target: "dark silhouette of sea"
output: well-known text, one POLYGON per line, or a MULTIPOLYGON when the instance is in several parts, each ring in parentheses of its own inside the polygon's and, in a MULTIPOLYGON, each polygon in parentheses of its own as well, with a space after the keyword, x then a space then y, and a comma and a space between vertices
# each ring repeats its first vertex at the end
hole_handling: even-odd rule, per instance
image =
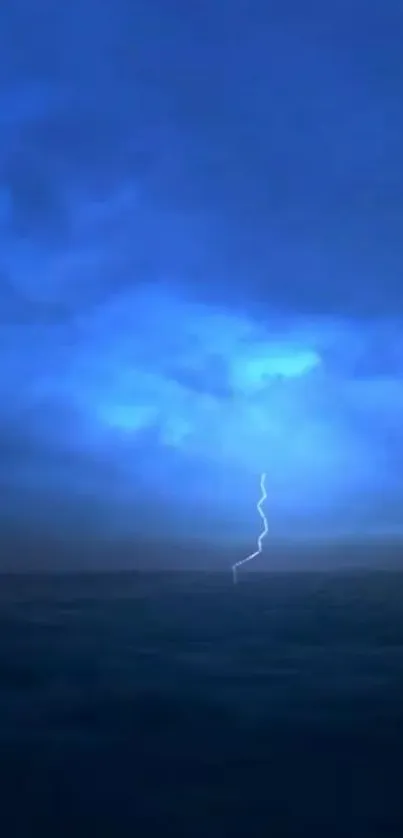
POLYGON ((5 838, 65 838, 169 836, 180 838, 239 836, 333 838, 403 838, 403 573, 264 575, 245 572, 233 588, 230 574, 120 574, 0 577, 0 834, 5 838))

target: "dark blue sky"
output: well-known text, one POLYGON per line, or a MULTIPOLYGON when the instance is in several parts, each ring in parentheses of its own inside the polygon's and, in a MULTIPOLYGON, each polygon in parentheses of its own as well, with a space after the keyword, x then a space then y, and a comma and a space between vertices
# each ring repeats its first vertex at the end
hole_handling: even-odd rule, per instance
POLYGON ((180 542, 189 566, 200 561, 194 542, 206 542, 215 556, 225 542, 234 559, 253 546, 259 525, 255 507, 261 471, 267 471, 269 538, 302 545, 320 541, 388 539, 403 534, 403 7, 400 0, 280 0, 194 0, 69 0, 7 0, 0 7, 0 457, 2 548, 1 566, 40 564, 52 538, 65 540, 63 551, 48 549, 46 565, 68 563, 70 540, 87 563, 85 544, 92 543, 92 566, 102 540, 117 557, 121 548, 147 561, 143 545, 150 536, 168 545, 171 558, 180 542), (18 533, 19 549, 9 548, 18 533))

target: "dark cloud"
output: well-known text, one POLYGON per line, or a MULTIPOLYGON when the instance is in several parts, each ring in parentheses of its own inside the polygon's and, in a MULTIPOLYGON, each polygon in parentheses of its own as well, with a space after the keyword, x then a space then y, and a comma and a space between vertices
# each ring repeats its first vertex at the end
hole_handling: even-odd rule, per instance
POLYGON ((206 1, 202 4, 86 0, 61 6, 45 0, 17 0, 0 8, 0 472, 5 508, 19 515, 18 498, 43 522, 83 521, 87 513, 94 533, 98 515, 106 532, 146 531, 156 516, 170 532, 187 538, 208 531, 213 539, 244 537, 253 528, 256 485, 262 467, 270 474, 270 513, 278 534, 323 534, 401 531, 403 392, 402 178, 403 110, 401 96, 403 19, 401 3, 319 2, 206 1))

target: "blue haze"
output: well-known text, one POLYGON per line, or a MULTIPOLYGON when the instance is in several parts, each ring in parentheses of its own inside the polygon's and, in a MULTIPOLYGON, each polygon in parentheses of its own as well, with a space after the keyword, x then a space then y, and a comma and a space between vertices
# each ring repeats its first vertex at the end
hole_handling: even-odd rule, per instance
MULTIPOLYGON (((3 565, 10 567, 9 539, 23 535, 32 546, 52 537, 142 543, 152 532, 159 541, 253 549, 260 471, 266 471, 271 538, 297 543, 401 539, 403 523, 403 327, 402 236, 403 182, 403 10, 400 2, 250 2, 218 0, 199 3, 125 0, 55 4, 47 0, 13 0, 0 10, 0 464, 3 565)), ((20 548, 18 567, 26 561, 20 548)))

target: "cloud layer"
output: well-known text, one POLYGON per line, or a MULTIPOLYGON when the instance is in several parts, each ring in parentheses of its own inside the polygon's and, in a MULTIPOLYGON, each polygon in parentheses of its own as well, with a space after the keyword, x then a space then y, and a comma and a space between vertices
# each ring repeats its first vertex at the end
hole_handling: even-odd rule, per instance
MULTIPOLYGON (((350 532, 365 533, 399 528, 403 488, 398 469, 403 453, 403 345, 399 321, 360 321, 278 314, 266 307, 258 317, 200 299, 186 284, 169 280, 113 288, 113 270, 120 261, 112 239, 95 248, 87 231, 90 216, 94 241, 102 242, 103 209, 81 204, 82 224, 66 253, 60 248, 29 260, 18 254, 17 282, 9 284, 4 295, 4 312, 8 297, 10 310, 2 329, 1 412, 4 446, 3 479, 23 494, 31 486, 33 505, 40 484, 46 500, 56 492, 80 504, 83 496, 106 505, 120 517, 125 509, 127 529, 136 522, 136 505, 142 498, 180 511, 183 532, 203 532, 212 515, 223 532, 233 516, 233 528, 243 536, 250 519, 260 471, 267 471, 273 530, 281 535, 350 532), (82 237, 90 248, 87 261, 83 256, 82 237), (80 282, 92 293, 83 294, 80 282)), ((115 200, 118 213, 125 201, 115 200)))
POLYGON ((116 535, 155 532, 214 540, 254 538, 259 473, 266 470, 271 533, 294 538, 401 533, 403 500, 403 286, 401 280, 403 115, 401 97, 403 19, 400 3, 349 2, 300 4, 205 0, 203 7, 190 3, 82 1, 61 6, 46 0, 16 0, 0 9, 0 468, 4 520, 28 521, 29 525, 116 535))

